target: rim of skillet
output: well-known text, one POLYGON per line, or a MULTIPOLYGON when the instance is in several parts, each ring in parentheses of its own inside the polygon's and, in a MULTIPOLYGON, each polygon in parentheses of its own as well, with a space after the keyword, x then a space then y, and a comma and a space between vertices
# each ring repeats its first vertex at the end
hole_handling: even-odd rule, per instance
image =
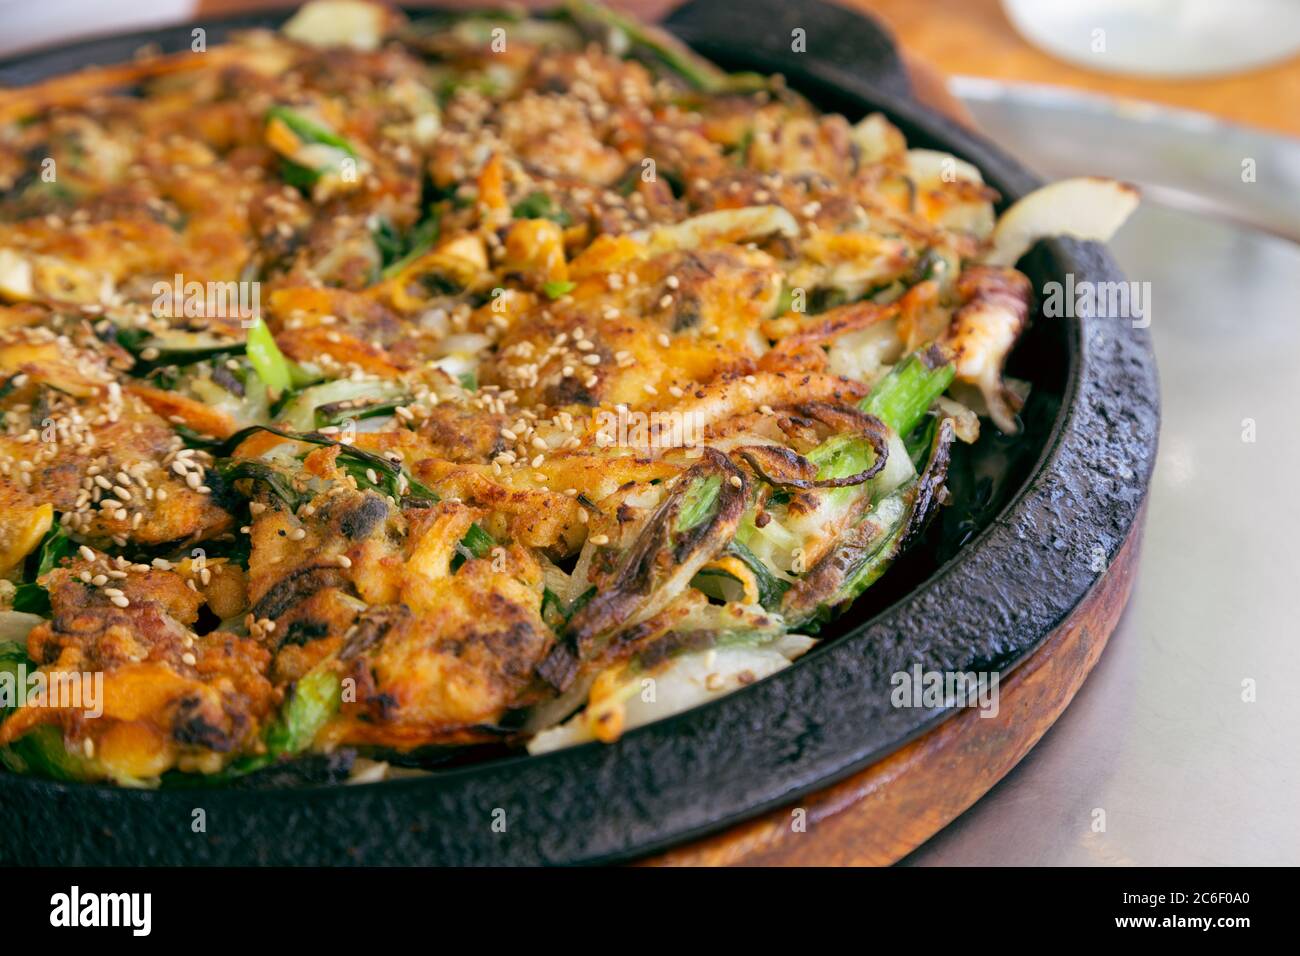
MULTIPOLYGON (((0 794, 54 803, 64 815, 135 803, 143 822, 189 813, 200 793, 203 804, 235 809, 250 835, 274 826, 284 845, 259 851, 258 862, 338 862, 338 847, 397 840, 397 852, 375 851, 390 861, 457 863, 588 863, 621 861, 662 850, 792 802, 876 762, 951 717, 955 711, 888 708, 890 675, 918 663, 926 670, 970 670, 981 662, 1005 675, 1030 655, 1081 602, 1105 572, 1091 570, 1096 546, 1104 548, 1107 568, 1139 518, 1155 457, 1159 417, 1158 383, 1149 335, 1126 318, 1064 317, 1068 367, 1060 408, 1027 479, 980 531, 915 589, 781 671, 734 693, 628 732, 615 744, 592 743, 536 756, 511 756, 419 777, 353 786, 334 784, 284 788, 131 790, 103 784, 62 783, 0 772, 0 794), (495 808, 505 809, 511 836, 506 842, 486 824, 495 808), (349 819, 352 833, 331 832, 349 819)), ((1003 197, 1000 209, 1042 183, 993 144, 936 111, 863 82, 852 70, 804 54, 799 64, 748 48, 726 56, 747 68, 785 75, 790 86, 819 104, 830 98, 866 113, 876 110, 977 166, 1003 197)), ((198 26, 220 31, 277 26, 292 10, 200 20, 46 47, 0 61, 0 83, 33 70, 40 79, 70 71, 68 59, 183 34, 198 26)), ((1124 281, 1119 269, 1100 245, 1058 238, 1034 249, 1053 277, 1073 272, 1077 281, 1124 281)), ((698 36, 688 29, 673 31, 693 46, 726 48, 726 38, 698 36)))

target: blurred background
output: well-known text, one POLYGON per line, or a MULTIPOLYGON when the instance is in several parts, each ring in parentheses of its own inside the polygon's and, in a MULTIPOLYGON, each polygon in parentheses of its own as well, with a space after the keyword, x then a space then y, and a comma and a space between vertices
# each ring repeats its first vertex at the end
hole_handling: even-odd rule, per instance
MULTIPOLYGON (((1142 566, 1129 608, 1094 673, 1063 717, 1019 766, 968 812, 904 861, 909 864, 1294 864, 1300 857, 1300 701, 1291 681, 1300 668, 1300 502, 1293 483, 1300 467, 1291 409, 1300 375, 1300 0, 839 0, 884 22, 902 47, 916 96, 979 130, 1047 179, 1097 173, 1140 185, 1145 203, 1110 246, 1131 280, 1151 283, 1150 327, 1160 368, 1163 408, 1161 450, 1151 491, 1142 566), (1105 810, 1105 831, 1095 829, 1096 810, 1105 810)), ((131 4, 72 0, 0 0, 0 57, 82 35, 120 31, 252 9, 295 5, 254 0, 132 0, 131 4)), ((606 1, 653 20, 675 6, 670 2, 606 1)))

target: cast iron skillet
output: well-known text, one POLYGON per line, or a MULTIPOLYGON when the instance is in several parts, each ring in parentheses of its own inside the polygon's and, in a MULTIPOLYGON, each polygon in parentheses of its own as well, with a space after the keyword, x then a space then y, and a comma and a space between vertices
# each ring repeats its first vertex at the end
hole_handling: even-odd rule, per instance
MULTIPOLYGON (((538 757, 516 756, 446 769, 430 776, 350 787, 331 782, 328 762, 319 761, 317 782, 254 779, 237 788, 141 791, 49 782, 0 773, 0 861, 36 863, 520 864, 610 862, 647 854, 799 798, 885 756, 947 717, 948 711, 892 708, 889 676, 919 663, 924 670, 1009 669, 1027 657, 1097 582, 1095 546, 1112 558, 1138 518, 1154 459, 1158 421, 1157 381, 1148 336, 1123 318, 1037 319, 1012 358, 1009 373, 1034 381, 1021 438, 1012 443, 990 434, 959 460, 952 477, 956 500, 920 551, 889 572, 828 635, 833 637, 787 670, 711 704, 629 733, 616 745, 591 744, 538 757), (194 832, 199 807, 207 830, 194 832)), ((779 72, 820 106, 854 118, 882 109, 914 145, 948 150, 974 163, 1009 202, 1039 183, 991 144, 914 102, 892 41, 872 21, 824 3, 773 0, 698 0, 674 13, 667 26, 727 68, 779 72), (791 52, 791 30, 806 30, 807 53, 791 52)), ((96 63, 121 62, 147 41, 169 51, 189 48, 193 24, 45 50, 0 65, 0 85, 20 85, 96 63)), ((1050 280, 1118 281, 1122 278, 1108 255, 1095 245, 1062 240, 1041 244, 1019 264, 1039 290, 1050 280)), ((285 15, 268 14, 204 24, 210 45, 239 27, 276 25, 285 15)))

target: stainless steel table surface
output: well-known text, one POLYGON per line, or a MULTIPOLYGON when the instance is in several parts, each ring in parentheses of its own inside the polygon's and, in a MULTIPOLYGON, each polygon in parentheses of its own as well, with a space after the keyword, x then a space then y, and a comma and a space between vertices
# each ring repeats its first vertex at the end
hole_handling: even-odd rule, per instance
MULTIPOLYGON (((1130 280, 1151 282, 1151 326, 1161 381, 1163 417, 1140 568, 1129 607, 1093 673, 1067 711, 1023 762, 975 806, 904 861, 908 865, 979 864, 1147 865, 1300 864, 1300 452, 1295 418, 1300 381, 1300 245, 1260 229, 1148 201, 1110 245, 1130 280), (1103 810, 1104 832, 1094 826, 1103 810)), ((1142 178, 1162 175, 1151 155, 1105 157, 1088 146, 1067 153, 1034 146, 1050 130, 1030 128, 1025 115, 995 96, 972 95, 958 83, 979 124, 1030 165, 1050 176, 1128 171, 1137 160, 1150 164, 1142 178)), ((1291 168, 1257 169, 1260 193, 1300 175, 1300 142, 1275 140, 1271 145, 1291 168)), ((1203 164, 1213 133, 1203 149, 1185 148, 1184 165, 1203 164)), ((1239 180, 1240 154, 1224 177, 1239 180)), ((1278 195, 1278 206, 1299 197, 1278 195)), ((1079 127, 1066 119, 1062 134, 1079 127)))

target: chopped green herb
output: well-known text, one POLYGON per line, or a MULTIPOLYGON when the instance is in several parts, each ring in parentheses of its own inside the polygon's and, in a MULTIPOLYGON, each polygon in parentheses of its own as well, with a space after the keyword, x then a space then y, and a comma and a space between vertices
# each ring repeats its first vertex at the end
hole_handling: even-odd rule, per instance
POLYGON ((543 284, 542 289, 548 298, 556 300, 562 297, 575 289, 577 284, 571 281, 561 280, 548 282, 543 284))
POLYGON ((513 207, 512 213, 514 218, 521 219, 548 219, 566 228, 572 224, 572 218, 564 209, 557 206, 551 196, 542 192, 533 192, 527 196, 513 207))

